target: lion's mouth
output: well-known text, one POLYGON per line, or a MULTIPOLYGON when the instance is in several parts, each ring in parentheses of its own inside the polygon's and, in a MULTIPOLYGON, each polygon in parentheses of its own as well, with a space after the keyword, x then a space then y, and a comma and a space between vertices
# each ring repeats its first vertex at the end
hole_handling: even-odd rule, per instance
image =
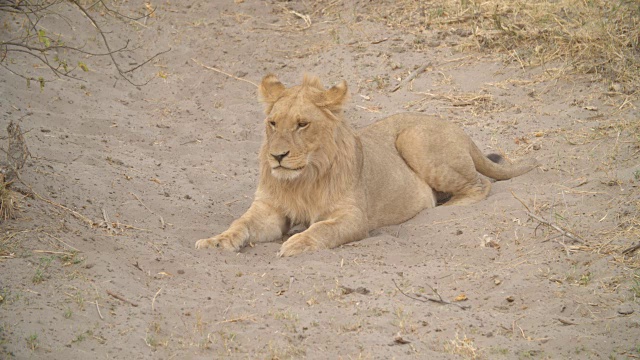
POLYGON ((291 171, 297 171, 301 170, 306 166, 302 166, 298 168, 291 168, 280 165, 277 166, 272 168, 272 170, 277 170, 281 169, 291 171))

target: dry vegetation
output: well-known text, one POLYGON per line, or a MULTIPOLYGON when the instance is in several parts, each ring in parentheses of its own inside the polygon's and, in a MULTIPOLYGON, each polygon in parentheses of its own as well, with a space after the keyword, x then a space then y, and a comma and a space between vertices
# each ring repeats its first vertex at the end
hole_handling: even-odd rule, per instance
POLYGON ((543 1, 506 1, 502 0, 476 1, 471 0, 426 2, 411 0, 398 1, 396 6, 381 6, 377 8, 375 20, 384 21, 388 26, 418 35, 430 28, 448 29, 453 28, 468 30, 471 35, 461 47, 501 53, 510 61, 517 61, 522 67, 543 66, 554 66, 560 62, 562 67, 548 70, 564 73, 592 74, 603 80, 611 83, 613 91, 629 94, 637 91, 637 85, 640 81, 640 5, 637 1, 575 0, 543 1))
POLYGON ((433 27, 444 29, 456 28, 469 30, 472 35, 462 47, 498 51, 511 61, 516 61, 524 67, 539 66, 548 66, 559 61, 564 65, 558 71, 583 74, 592 74, 605 81, 627 85, 621 88, 617 86, 612 90, 629 94, 637 91, 636 85, 640 80, 640 4, 636 1, 576 0, 546 1, 506 1, 502 0, 480 1, 446 1, 429 3, 405 0, 392 7, 380 7, 378 11, 380 18, 392 27, 416 34, 433 27))

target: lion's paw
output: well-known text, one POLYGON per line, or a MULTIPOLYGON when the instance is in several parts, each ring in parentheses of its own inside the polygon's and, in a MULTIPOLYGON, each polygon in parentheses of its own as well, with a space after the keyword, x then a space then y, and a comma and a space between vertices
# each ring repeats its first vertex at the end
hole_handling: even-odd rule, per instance
POLYGON ((322 243, 308 236, 303 233, 299 233, 290 237, 287 241, 284 242, 278 254, 279 257, 284 257, 293 256, 304 252, 316 250, 325 248, 322 243))
POLYGON ((228 233, 224 233, 210 238, 198 240, 195 245, 195 249, 216 248, 220 248, 231 251, 238 251, 243 247, 243 242, 239 235, 239 234, 228 233))

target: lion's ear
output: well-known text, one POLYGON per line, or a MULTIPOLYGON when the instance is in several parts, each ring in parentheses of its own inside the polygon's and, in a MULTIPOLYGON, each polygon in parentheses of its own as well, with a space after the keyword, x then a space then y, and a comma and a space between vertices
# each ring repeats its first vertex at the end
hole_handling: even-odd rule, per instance
POLYGON ((343 80, 339 83, 323 93, 321 98, 317 105, 321 107, 324 107, 331 111, 338 111, 342 109, 342 105, 345 103, 349 96, 348 93, 348 87, 346 81, 343 80))
POLYGON ((259 96, 261 101, 267 105, 267 112, 269 112, 272 106, 280 97, 285 90, 285 86, 278 80, 276 76, 272 74, 267 74, 263 79, 259 87, 259 96))

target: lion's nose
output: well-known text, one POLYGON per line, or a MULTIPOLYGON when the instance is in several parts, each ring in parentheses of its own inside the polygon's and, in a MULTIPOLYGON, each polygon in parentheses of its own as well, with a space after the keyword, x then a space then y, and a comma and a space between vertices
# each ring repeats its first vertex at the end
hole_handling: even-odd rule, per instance
POLYGON ((270 155, 280 163, 289 153, 289 151, 284 152, 279 154, 272 154, 270 155))

